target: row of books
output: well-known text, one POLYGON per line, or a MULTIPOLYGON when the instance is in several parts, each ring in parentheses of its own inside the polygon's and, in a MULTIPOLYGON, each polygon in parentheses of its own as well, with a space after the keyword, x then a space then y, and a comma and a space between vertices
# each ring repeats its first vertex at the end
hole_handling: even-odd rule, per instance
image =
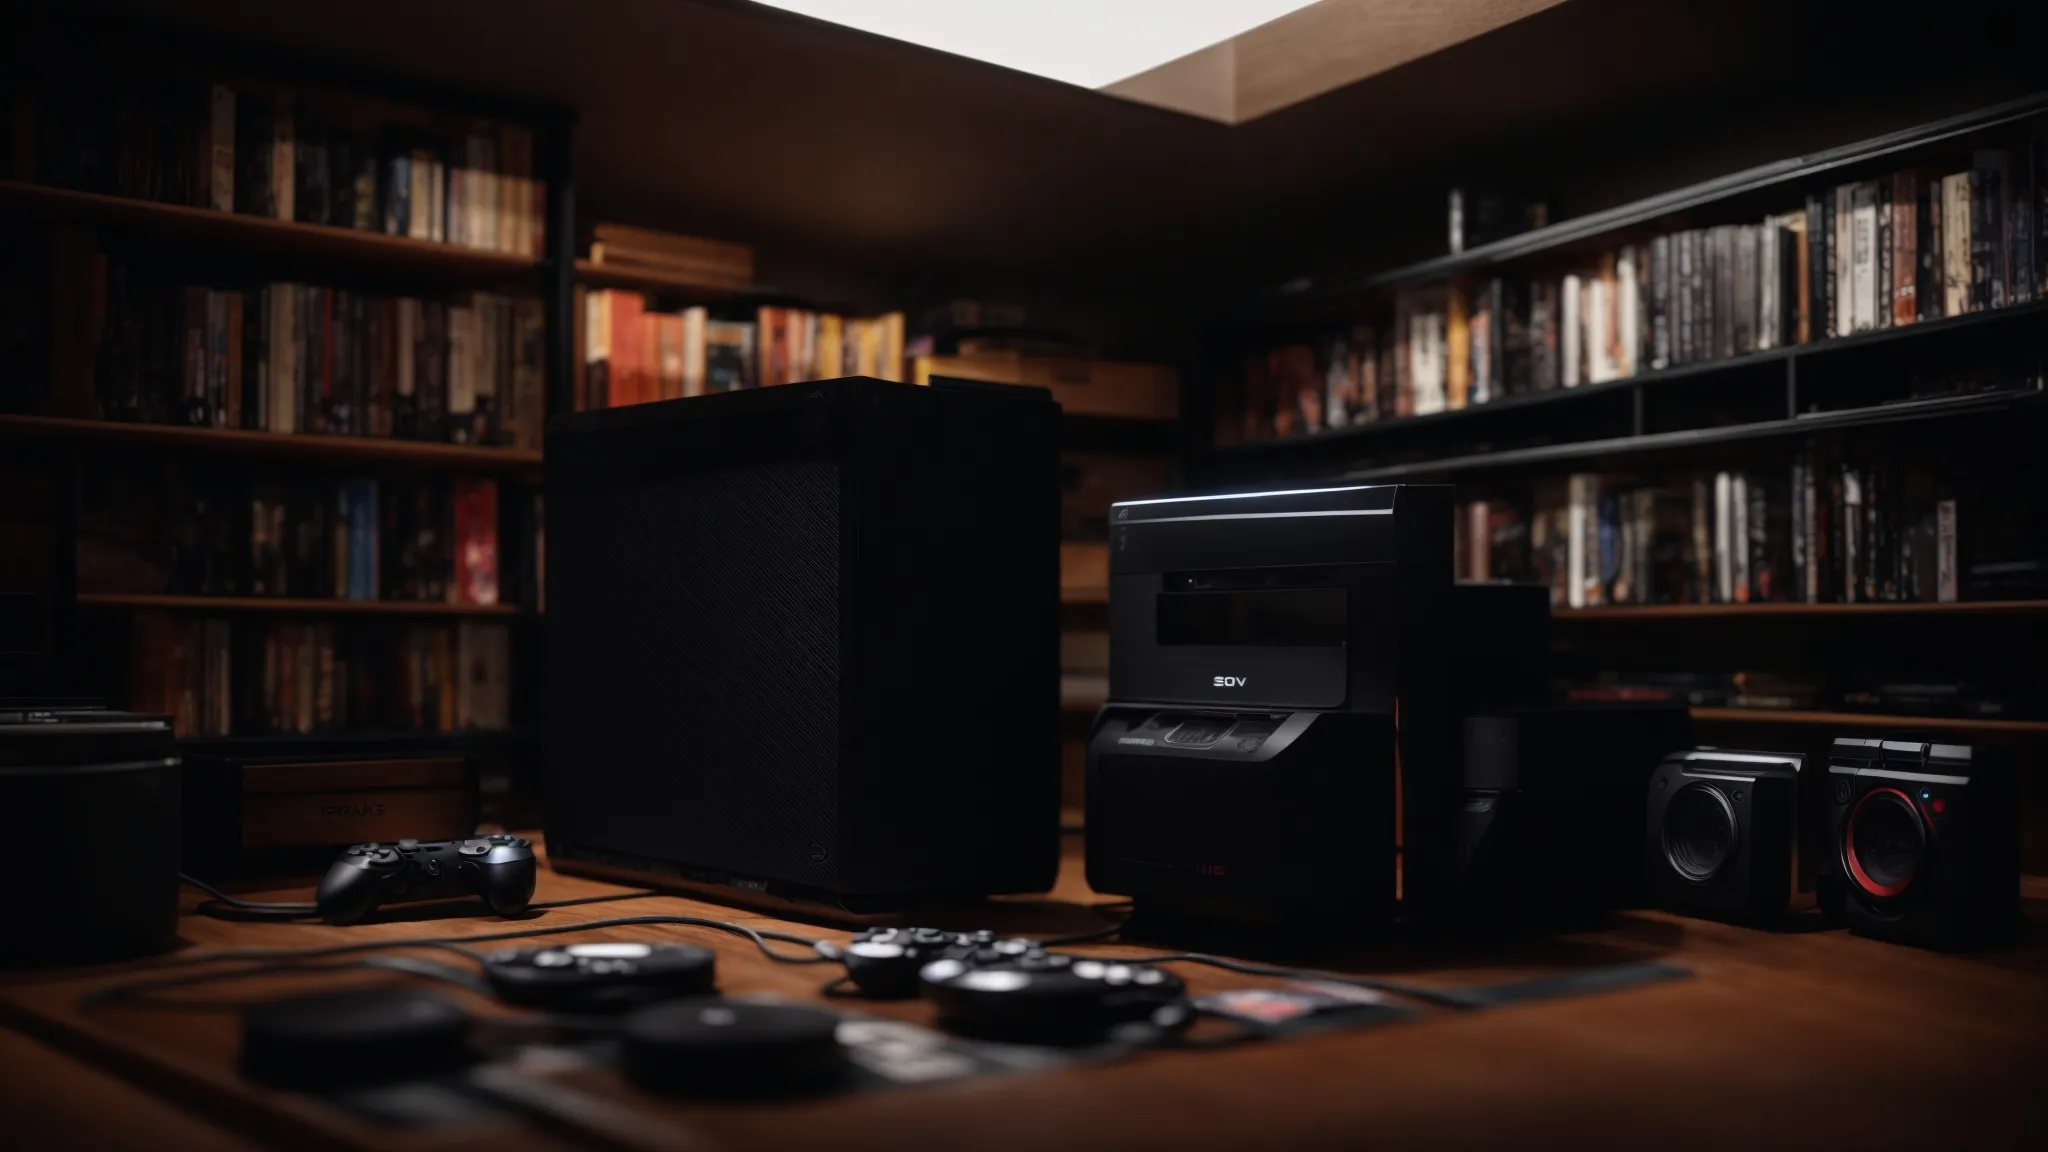
POLYGON ((759 307, 751 320, 716 317, 700 306, 669 312, 651 310, 643 294, 624 290, 592 290, 585 293, 583 313, 583 368, 578 408, 614 407, 709 393, 855 375, 903 380, 904 319, 895 311, 874 317, 850 317, 782 307, 759 307))
POLYGON ((89 477, 82 497, 77 548, 78 585, 88 591, 493 605, 499 602, 499 493, 496 481, 476 479, 358 479, 291 483, 267 478, 142 474, 115 469, 89 477))
POLYGON ((9 141, 1 156, 12 179, 106 194, 408 237, 538 259, 545 243, 545 183, 535 176, 534 133, 524 125, 412 117, 412 123, 376 123, 291 88, 225 79, 147 77, 109 83, 103 70, 85 81, 43 87, 17 86, 10 96, 9 141))
POLYGON ((1532 580, 1548 585, 1556 607, 1681 603, 1957 601, 1962 590, 1958 559, 1959 501, 1941 494, 1930 474, 1904 473, 1832 456, 1815 447, 1800 453, 1788 472, 1718 471, 1677 483, 1651 483, 1627 476, 1581 473, 1537 486, 1533 500, 1483 499, 1464 502, 1456 510, 1455 572, 1465 580, 1532 580))
POLYGON ((134 616, 131 635, 129 708, 172 715, 178 737, 199 737, 384 729, 415 731, 503 730, 510 719, 511 635, 504 624, 473 622, 444 625, 341 626, 317 623, 236 621, 147 612, 134 616))
POLYGON ((712 288, 745 289, 753 284, 755 269, 753 249, 746 245, 669 233, 610 222, 595 224, 588 247, 588 259, 594 264, 636 272, 651 273, 712 288))
POLYGON ((544 316, 540 300, 475 293, 440 299, 369 294, 344 288, 294 283, 224 286, 181 283, 151 265, 100 252, 88 230, 63 229, 55 235, 50 388, 39 407, 55 415, 292 433, 325 433, 538 449, 545 417, 544 316))
POLYGON ((1242 418, 1224 432, 1252 440, 1308 434, 1386 419, 1431 415, 1523 394, 1626 379, 1649 371, 1734 357, 1832 337, 2032 302, 2048 273, 2048 140, 2023 150, 1979 150, 1965 171, 1913 169, 1816 193, 1798 210, 1766 216, 1761 222, 1684 230, 1618 248, 1557 279, 1494 278, 1407 290, 1396 295, 1391 321, 1362 322, 1316 341, 1257 351, 1244 363, 1242 418))

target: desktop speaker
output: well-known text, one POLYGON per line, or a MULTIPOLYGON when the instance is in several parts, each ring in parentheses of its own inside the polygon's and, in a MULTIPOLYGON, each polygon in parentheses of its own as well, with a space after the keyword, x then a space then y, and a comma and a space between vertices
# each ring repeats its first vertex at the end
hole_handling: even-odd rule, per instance
POLYGON ((1994 749, 1910 741, 1842 738, 1832 742, 1828 774, 1832 805, 1826 866, 1830 909, 1858 935, 1947 950, 1992 946, 2013 940, 2019 923, 2019 825, 2016 783, 2010 761, 1994 749))
POLYGON ((1792 910, 1799 894, 1813 892, 1812 859, 1799 851, 1798 795, 1803 756, 1703 748, 1670 755, 1653 773, 1648 787, 1647 866, 1652 896, 1664 907, 1690 915, 1773 926, 1792 910))
POLYGON ((845 378, 560 416, 548 425, 543 771, 549 856, 559 868, 711 886, 718 899, 793 901, 854 912, 887 912, 919 901, 1048 889, 1058 868, 1058 409, 1043 389, 940 380, 927 387, 845 378))

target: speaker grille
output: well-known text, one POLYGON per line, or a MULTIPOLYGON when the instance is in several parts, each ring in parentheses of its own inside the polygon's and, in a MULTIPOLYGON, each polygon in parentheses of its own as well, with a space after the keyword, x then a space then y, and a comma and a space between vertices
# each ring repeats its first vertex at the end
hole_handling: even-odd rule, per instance
POLYGON ((598 821, 608 848, 820 887, 832 886, 838 845, 840 471, 831 459, 781 459, 732 464, 678 475, 583 487, 550 495, 547 747, 550 820, 570 832, 598 821), (599 758, 614 761, 607 772, 579 771, 599 758))

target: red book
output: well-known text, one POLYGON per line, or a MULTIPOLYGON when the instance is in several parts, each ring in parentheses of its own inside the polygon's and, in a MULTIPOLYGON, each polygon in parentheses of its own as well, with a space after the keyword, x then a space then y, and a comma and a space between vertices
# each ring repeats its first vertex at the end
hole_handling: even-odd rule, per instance
POLYGON ((461 604, 493 605, 498 603, 497 484, 488 480, 459 480, 453 484, 453 514, 455 533, 455 578, 450 591, 450 601, 461 604))
POLYGON ((641 361, 641 326, 644 316, 645 301, 638 293, 617 291, 610 293, 613 308, 609 343, 611 392, 609 400, 611 407, 642 403, 646 398, 641 361))

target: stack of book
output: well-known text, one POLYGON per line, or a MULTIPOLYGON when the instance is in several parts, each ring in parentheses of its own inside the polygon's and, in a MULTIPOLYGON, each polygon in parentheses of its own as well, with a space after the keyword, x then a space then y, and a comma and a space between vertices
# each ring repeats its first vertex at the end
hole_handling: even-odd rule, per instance
POLYGON ((112 470, 91 477, 81 498, 77 554, 78 585, 86 592, 238 596, 424 602, 485 606, 499 603, 499 499, 496 481, 473 479, 404 481, 392 478, 290 483, 268 478, 139 474, 112 470))
POLYGON ((498 730, 509 724, 510 629, 504 624, 488 623, 377 625, 286 622, 234 622, 145 611, 134 617, 129 708, 172 715, 178 737, 198 737, 382 729, 417 731, 498 730))
POLYGON ((1485 499, 1464 502, 1456 509, 1456 574, 1466 580, 1533 580, 1549 585, 1554 606, 1575 608, 1635 604, 1790 602, 1845 603, 1958 600, 1965 593, 1958 556, 1959 502, 1924 471, 1879 467, 1810 445, 1797 455, 1788 472, 1729 470, 1656 480, 1613 474, 1580 473, 1536 487, 1533 500, 1485 499))
POLYGON ((1796 208, 1755 221, 1684 230, 1618 247, 1557 278, 1498 277, 1410 289, 1397 293, 1391 319, 1377 316, 1308 342, 1262 350, 1245 358, 1242 413, 1218 429, 1219 440, 1257 440, 1318 433, 1375 421, 1459 410, 1511 396, 1608 383, 1663 369, 1739 357, 1792 345, 2032 302, 2048 274, 2048 141, 2036 140, 2026 149, 1977 151, 1963 169, 1916 168, 1819 192, 1796 208))
POLYGON ((755 283, 754 251, 747 245, 678 235, 613 223, 599 223, 594 227, 587 258, 594 264, 629 272, 650 274, 668 280, 715 289, 742 290, 755 283))
POLYGON ((380 122, 378 112, 284 87, 225 79, 203 80, 141 76, 114 79, 99 74, 48 90, 21 89, 9 95, 12 132, 0 162, 11 179, 78 190, 440 242, 534 259, 545 252, 545 183, 535 176, 534 134, 524 126, 478 121, 455 123, 412 116, 401 122, 380 122))
POLYGON ((444 298, 377 295, 343 288, 301 283, 194 284, 178 281, 149 266, 101 251, 83 229, 59 229, 52 239, 56 257, 46 297, 54 316, 48 391, 8 403, 53 415, 290 433, 317 433, 539 448, 545 413, 543 312, 539 300, 469 292, 444 298))

